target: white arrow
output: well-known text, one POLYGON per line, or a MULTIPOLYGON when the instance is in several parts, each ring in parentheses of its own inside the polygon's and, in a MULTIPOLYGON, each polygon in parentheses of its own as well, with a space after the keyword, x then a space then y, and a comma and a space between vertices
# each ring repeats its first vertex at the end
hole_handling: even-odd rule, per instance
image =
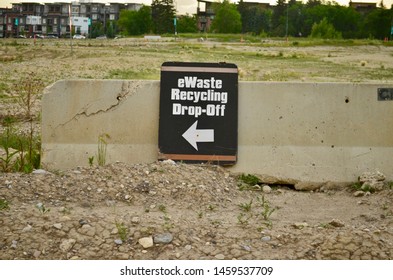
POLYGON ((198 121, 195 121, 182 136, 198 151, 197 141, 198 142, 214 142, 214 129, 197 129, 197 127, 198 121))

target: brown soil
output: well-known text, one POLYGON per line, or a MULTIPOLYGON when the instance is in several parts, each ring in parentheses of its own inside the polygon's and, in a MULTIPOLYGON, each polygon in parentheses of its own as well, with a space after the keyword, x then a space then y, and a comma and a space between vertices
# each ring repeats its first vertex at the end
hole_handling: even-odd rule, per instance
POLYGON ((79 168, 56 174, 47 172, 40 174, 2 173, 0 180, 0 197, 8 202, 8 208, 0 211, 0 223, 2 230, 0 241, 0 259, 256 259, 393 259, 393 191, 388 189, 361 197, 354 197, 354 189, 331 184, 311 192, 299 192, 288 186, 272 186, 271 191, 267 188, 247 186, 237 176, 220 167, 205 165, 190 165, 168 162, 159 162, 131 166, 119 163, 102 167, 79 168), (174 239, 165 245, 155 240, 153 246, 145 248, 139 243, 141 238, 150 238, 163 233, 171 233, 174 239), (42 203, 41 210, 36 206, 42 203))

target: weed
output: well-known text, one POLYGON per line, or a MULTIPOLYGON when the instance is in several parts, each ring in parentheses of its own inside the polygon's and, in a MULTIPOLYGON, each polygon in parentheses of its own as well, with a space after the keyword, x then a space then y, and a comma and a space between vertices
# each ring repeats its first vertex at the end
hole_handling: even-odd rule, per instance
POLYGON ((220 226, 221 224, 222 226, 222 221, 218 220, 214 220, 210 222, 212 223, 211 224, 216 227, 220 226))
POLYGON ((371 193, 375 191, 375 189, 371 186, 368 184, 363 184, 359 182, 357 182, 352 185, 352 188, 357 191, 369 192, 371 193))
POLYGON ((0 166, 3 172, 7 172, 12 171, 14 163, 13 162, 13 157, 18 153, 17 149, 16 151, 12 150, 11 144, 14 136, 13 128, 12 124, 14 121, 13 117, 8 116, 6 117, 5 117, 2 124, 5 128, 4 132, 3 133, 0 137, 0 146, 4 147, 5 152, 5 156, 1 157, 0 155, 0 166))
POLYGON ((45 205, 44 204, 40 202, 41 203, 37 203, 36 206, 36 207, 41 214, 43 215, 51 211, 50 210, 50 209, 45 207, 45 205))
POLYGON ((9 202, 8 201, 4 199, 0 199, 0 211, 4 210, 8 210, 10 209, 9 204, 9 202))
POLYGON ((27 77, 21 79, 15 86, 16 91, 18 96, 18 102, 25 114, 25 118, 29 121, 32 117, 32 108, 37 99, 38 95, 43 89, 44 85, 41 79, 37 77, 35 73, 31 71, 27 77))
POLYGON ((214 211, 216 207, 215 206, 210 204, 208 207, 209 212, 210 211, 214 211))
POLYGON ((166 206, 161 204, 161 206, 160 204, 158 208, 161 212, 166 213, 166 206))
POLYGON ((94 156, 92 156, 88 158, 90 168, 91 167, 93 166, 94 159, 94 156))
POLYGON ((243 226, 244 226, 248 225, 249 221, 250 217, 251 218, 250 216, 246 216, 244 213, 240 213, 237 217, 238 221, 239 224, 243 226))
POLYGON ((200 210, 197 214, 197 215, 200 220, 203 216, 203 212, 201 211, 200 210))
POLYGON ((257 199, 259 203, 259 205, 262 209, 261 213, 260 211, 260 217, 261 215, 264 221, 264 224, 270 228, 273 226, 271 225, 273 225, 271 220, 270 217, 277 208, 272 208, 269 203, 265 198, 263 194, 261 197, 257 197, 257 199))
POLYGON ((252 205, 253 201, 251 198, 251 201, 248 203, 244 202, 246 203, 240 203, 239 206, 242 210, 246 212, 250 212, 251 210, 252 205))
POLYGON ((5 157, 2 157, 0 162, 3 171, 22 171, 27 173, 31 172, 34 168, 39 168, 40 164, 40 139, 34 135, 33 114, 32 109, 38 95, 43 88, 43 83, 40 79, 36 77, 34 73, 30 73, 27 77, 21 79, 15 86, 18 102, 24 114, 24 118, 28 120, 29 124, 29 130, 25 133, 16 133, 13 128, 14 118, 9 116, 3 119, 3 126, 6 128, 0 138, 0 146, 2 146, 6 152, 5 157), (16 154, 19 154, 19 158, 13 159, 16 154), (10 148, 17 150, 11 152, 10 148))
POLYGON ((353 184, 352 185, 351 187, 355 190, 361 190, 362 184, 363 183, 357 182, 353 184))
POLYGON ((99 135, 98 140, 98 148, 97 161, 99 166, 104 166, 106 162, 107 144, 107 140, 111 138, 110 137, 109 134, 103 133, 99 135))
POLYGON ((329 224, 326 223, 322 223, 318 225, 318 227, 326 229, 327 228, 333 227, 329 224))
POLYGON ((254 175, 248 174, 242 174, 239 176, 239 180, 244 183, 248 185, 254 186, 255 185, 259 183, 260 183, 260 179, 254 175))
POLYGON ((123 224, 125 223, 116 221, 115 224, 118 231, 118 234, 121 240, 124 242, 127 240, 128 230, 128 228, 123 224))

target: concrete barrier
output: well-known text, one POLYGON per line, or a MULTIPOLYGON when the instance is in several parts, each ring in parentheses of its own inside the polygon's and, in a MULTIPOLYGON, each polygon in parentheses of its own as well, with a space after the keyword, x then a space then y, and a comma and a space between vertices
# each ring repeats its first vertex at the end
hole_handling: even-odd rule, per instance
MULTIPOLYGON (((384 101, 378 100, 378 88, 393 88, 393 84, 310 83, 254 82, 239 82, 239 93, 238 163, 229 168, 234 171, 268 175, 280 178, 303 181, 322 182, 328 181, 343 182, 356 181, 358 176, 365 171, 379 170, 386 175, 388 180, 393 180, 393 101, 389 100, 384 101)), ((108 163, 118 161, 130 163, 156 162, 158 155, 159 87, 159 81, 89 80, 62 80, 45 89, 42 104, 42 165, 49 169, 65 169, 89 164, 89 157, 97 157, 98 137, 103 134, 109 134, 106 159, 108 163)))

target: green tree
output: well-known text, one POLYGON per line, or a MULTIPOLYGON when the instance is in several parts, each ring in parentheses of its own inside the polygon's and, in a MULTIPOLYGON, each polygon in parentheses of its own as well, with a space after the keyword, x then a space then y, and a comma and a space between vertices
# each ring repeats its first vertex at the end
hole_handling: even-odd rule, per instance
POLYGON ((271 10, 262 8, 258 5, 254 6, 251 6, 244 3, 243 0, 240 0, 237 8, 241 16, 242 26, 242 33, 248 33, 259 34, 262 32, 270 32, 270 25, 272 14, 271 10))
POLYGON ((151 7, 153 24, 153 31, 157 34, 174 33, 174 26, 173 21, 175 17, 175 9, 173 0, 153 0, 151 7))
POLYGON ((284 36, 285 34, 286 25, 287 5, 284 0, 277 0, 276 6, 273 7, 272 24, 272 35, 277 36, 284 36))
POLYGON ((198 32, 197 24, 197 20, 195 16, 191 16, 187 14, 188 15, 180 16, 177 20, 177 31, 181 33, 194 33, 198 32))
POLYGON ((219 33, 240 33, 242 28, 241 16, 235 4, 230 4, 229 0, 225 0, 221 3, 218 3, 215 8, 215 17, 212 23, 211 27, 211 31, 219 33))
POLYGON ((151 31, 152 25, 151 11, 150 7, 144 5, 142 8, 137 11, 121 10, 120 15, 118 22, 119 27, 121 28, 126 35, 140 35, 148 33, 151 31))
POLYGON ((328 21, 325 17, 321 22, 317 23, 314 23, 313 28, 312 26, 311 37, 314 38, 333 39, 338 39, 342 37, 341 33, 335 30, 334 26, 330 23, 328 21))
POLYGON ((365 36, 380 39, 389 38, 391 31, 391 27, 393 24, 393 7, 389 10, 383 8, 379 8, 375 9, 368 14, 365 19, 365 26, 364 28, 365 36))
POLYGON ((105 34, 104 27, 102 23, 100 22, 94 22, 92 25, 91 37, 94 38, 96 38, 97 37, 105 34))
POLYGON ((109 38, 114 38, 115 36, 116 23, 112 21, 108 22, 107 21, 106 27, 107 25, 106 30, 106 36, 109 38))

